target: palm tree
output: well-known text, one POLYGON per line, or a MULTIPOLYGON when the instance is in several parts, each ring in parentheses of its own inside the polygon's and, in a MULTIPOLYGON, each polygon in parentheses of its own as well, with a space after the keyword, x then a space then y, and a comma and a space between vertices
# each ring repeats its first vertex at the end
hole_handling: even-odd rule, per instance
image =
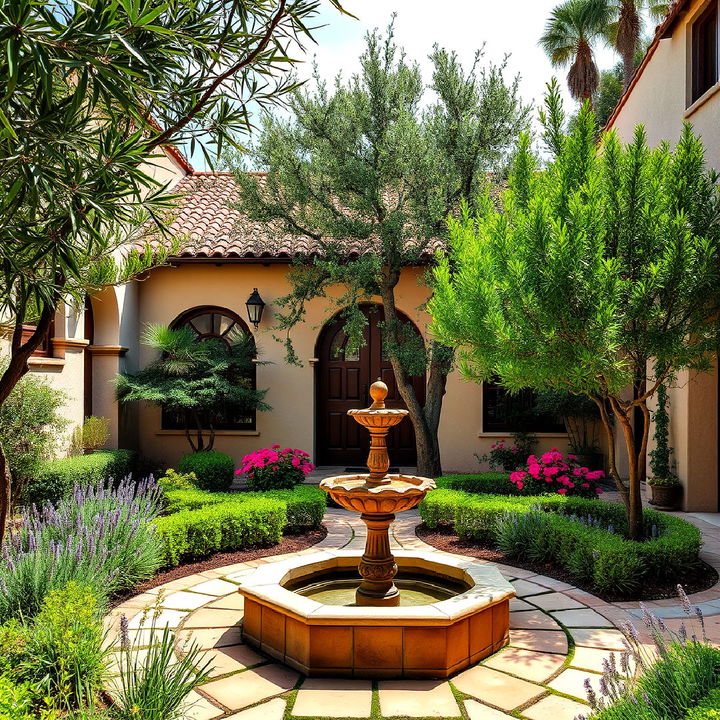
POLYGON ((554 66, 559 67, 570 66, 567 78, 569 89, 572 97, 582 102, 591 102, 599 83, 599 73, 593 53, 593 44, 600 39, 605 37, 612 18, 612 8, 609 0, 566 0, 554 9, 547 23, 540 43, 554 66))
POLYGON ((632 79, 636 66, 636 57, 640 44, 643 28, 643 10, 647 9, 651 18, 657 21, 661 20, 667 13, 670 3, 650 0, 606 0, 607 11, 611 18, 607 30, 607 37, 611 45, 615 48, 622 59, 623 65, 623 90, 627 89, 632 79))

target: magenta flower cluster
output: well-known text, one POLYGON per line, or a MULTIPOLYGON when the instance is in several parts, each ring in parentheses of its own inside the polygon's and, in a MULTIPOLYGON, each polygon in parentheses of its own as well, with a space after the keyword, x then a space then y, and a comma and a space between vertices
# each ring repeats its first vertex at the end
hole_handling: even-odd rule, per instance
POLYGON ((251 473, 254 469, 265 468, 275 465, 287 465, 300 471, 305 476, 316 468, 308 459, 308 453, 298 449, 287 448, 281 449, 281 445, 273 445, 269 448, 263 448, 255 451, 243 457, 242 462, 242 467, 236 470, 236 475, 251 473))
POLYGON ((602 470, 591 470, 578 464, 576 456, 570 453, 565 455, 555 447, 539 456, 533 454, 527 458, 527 470, 518 470, 510 473, 510 480, 519 491, 524 491, 529 494, 555 493, 574 496, 593 497, 604 492, 595 484, 606 475, 602 470))
POLYGON ((302 481, 304 477, 316 468, 310 461, 308 453, 299 449, 283 448, 279 445, 273 445, 268 448, 261 448, 243 457, 241 467, 236 470, 236 475, 245 474, 252 489, 264 490, 290 488, 302 481))

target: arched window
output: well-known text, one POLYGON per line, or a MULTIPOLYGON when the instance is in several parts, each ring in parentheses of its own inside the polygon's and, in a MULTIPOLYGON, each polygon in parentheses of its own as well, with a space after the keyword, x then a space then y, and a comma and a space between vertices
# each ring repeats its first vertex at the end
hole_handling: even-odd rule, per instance
MULTIPOLYGON (((253 337, 247 325, 239 315, 226 308, 211 306, 204 306, 191 309, 178 316, 171 324, 172 328, 188 327, 196 334, 198 343, 210 339, 215 339, 225 344, 228 348, 240 342, 249 340, 254 347, 253 337)), ((215 430, 256 430, 256 412, 253 407, 245 412, 229 412, 219 408, 212 423, 215 430)), ((185 419, 163 409, 162 418, 162 429, 185 429, 185 419)), ((256 369, 254 363, 248 376, 252 389, 256 389, 256 369)))

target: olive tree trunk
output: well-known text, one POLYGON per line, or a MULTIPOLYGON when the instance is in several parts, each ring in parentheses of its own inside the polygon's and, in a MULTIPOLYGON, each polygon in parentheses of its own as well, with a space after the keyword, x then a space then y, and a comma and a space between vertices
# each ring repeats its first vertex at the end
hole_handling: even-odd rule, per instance
POLYGON ((388 346, 388 354, 399 393, 406 405, 415 431, 417 462, 417 471, 420 476, 435 478, 442 475, 442 469, 438 433, 443 401, 446 390, 447 375, 451 364, 451 357, 440 351, 440 346, 434 342, 427 370, 426 397, 424 407, 419 401, 410 375, 403 366, 396 349, 402 339, 401 332, 402 324, 396 308, 394 290, 399 280, 400 270, 387 267, 382 270, 381 293, 385 318, 385 330, 393 340, 388 346))

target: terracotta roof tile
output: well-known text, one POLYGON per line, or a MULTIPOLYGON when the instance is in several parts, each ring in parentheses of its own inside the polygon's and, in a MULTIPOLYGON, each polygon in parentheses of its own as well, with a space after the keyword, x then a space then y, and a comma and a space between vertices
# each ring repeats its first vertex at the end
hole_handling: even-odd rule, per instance
MULTIPOLYGON (((290 260, 297 255, 311 255, 320 252, 320 246, 315 239, 305 236, 291 235, 274 223, 256 222, 231 207, 230 203, 237 199, 238 187, 231 173, 195 172, 186 176, 172 190, 182 196, 169 229, 173 236, 181 238, 181 246, 177 258, 261 258, 290 260)), ((344 240, 343 244, 349 257, 373 251, 376 241, 369 240, 344 240)), ((433 240, 423 253, 428 257, 443 244, 441 240, 433 240)), ((150 239, 151 246, 163 242, 157 235, 150 239)), ((143 247, 139 241, 135 247, 143 247)))

